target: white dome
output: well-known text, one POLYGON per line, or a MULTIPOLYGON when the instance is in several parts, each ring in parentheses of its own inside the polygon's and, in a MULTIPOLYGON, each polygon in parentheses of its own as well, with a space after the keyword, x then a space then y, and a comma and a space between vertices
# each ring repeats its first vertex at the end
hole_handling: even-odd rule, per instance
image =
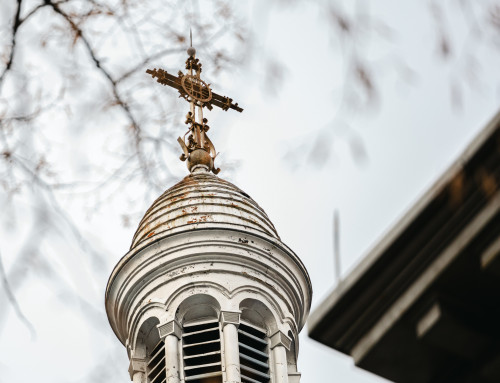
POLYGON ((155 241, 170 234, 198 229, 205 229, 220 228, 242 230, 273 237, 274 239, 280 239, 273 225, 262 208, 247 194, 232 184, 208 172, 196 172, 187 176, 181 181, 163 193, 146 212, 134 236, 130 250, 155 241))

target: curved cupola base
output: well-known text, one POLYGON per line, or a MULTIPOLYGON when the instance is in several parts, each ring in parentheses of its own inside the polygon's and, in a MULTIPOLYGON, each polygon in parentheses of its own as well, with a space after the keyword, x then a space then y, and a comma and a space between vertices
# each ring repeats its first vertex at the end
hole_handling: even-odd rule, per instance
POLYGON ((129 353, 131 379, 135 382, 161 383, 200 382, 296 383, 301 379, 297 370, 298 334, 304 325, 310 309, 312 290, 308 274, 300 259, 281 241, 266 214, 248 195, 233 185, 207 172, 201 172, 187 177, 162 195, 147 212, 137 231, 130 251, 120 261, 111 274, 106 291, 106 309, 112 328, 129 353))

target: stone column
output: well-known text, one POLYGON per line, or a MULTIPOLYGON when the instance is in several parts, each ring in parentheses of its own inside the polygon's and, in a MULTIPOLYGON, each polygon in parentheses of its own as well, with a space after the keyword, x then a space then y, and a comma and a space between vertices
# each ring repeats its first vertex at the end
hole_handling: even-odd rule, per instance
POLYGON ((226 378, 226 383, 237 383, 241 382, 239 351, 238 340, 238 328, 240 320, 240 312, 221 311, 220 317, 220 321, 222 325, 224 342, 224 355, 226 378))
POLYGON ((144 372, 135 372, 132 378, 132 382, 135 383, 145 383, 145 381, 144 376, 145 378, 144 372))
POLYGON ((280 331, 278 331, 270 337, 273 356, 274 383, 289 383, 288 377, 287 356, 286 354, 287 350, 290 350, 291 340, 287 335, 280 331))
POLYGON ((129 372, 131 380, 134 383, 146 383, 146 369, 147 363, 146 359, 142 358, 131 357, 130 359, 129 372))
POLYGON ((180 383, 179 342, 180 337, 181 339, 182 331, 180 325, 174 320, 157 326, 159 331, 160 338, 165 342, 165 355, 166 377, 166 383, 180 383))

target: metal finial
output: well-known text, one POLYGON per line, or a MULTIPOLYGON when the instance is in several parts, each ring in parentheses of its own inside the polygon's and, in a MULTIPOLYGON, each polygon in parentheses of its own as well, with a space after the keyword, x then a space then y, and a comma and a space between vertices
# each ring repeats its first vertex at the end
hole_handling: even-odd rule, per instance
MULTIPOLYGON (((207 119, 203 117, 203 108, 206 107, 211 111, 214 105, 225 111, 232 109, 240 112, 244 111, 232 99, 213 92, 208 84, 201 79, 202 65, 195 56, 196 50, 191 45, 187 51, 189 56, 186 62, 186 68, 188 72, 184 75, 180 70, 177 77, 170 74, 166 71, 162 69, 145 70, 161 84, 170 86, 178 90, 180 96, 190 103, 190 110, 187 115, 185 123, 189 126, 189 130, 184 136, 184 138, 179 137, 178 141, 184 153, 179 157, 183 161, 187 160, 187 165, 191 172, 201 166, 207 168, 216 174, 221 170, 214 167, 214 161, 217 154, 213 145, 207 135, 209 128, 207 119)), ((190 28, 190 37, 192 45, 192 32, 190 28)))
POLYGON ((188 56, 190 57, 194 57, 196 53, 196 49, 192 46, 192 31, 190 27, 190 46, 187 50, 188 56))

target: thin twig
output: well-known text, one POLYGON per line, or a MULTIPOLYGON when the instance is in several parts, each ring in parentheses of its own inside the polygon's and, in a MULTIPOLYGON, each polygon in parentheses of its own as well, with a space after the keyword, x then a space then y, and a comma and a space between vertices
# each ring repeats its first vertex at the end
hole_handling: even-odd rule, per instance
POLYGON ((111 86, 113 94, 117 104, 123 110, 129 121, 133 132, 134 141, 134 145, 140 166, 143 173, 143 178, 148 184, 152 184, 151 179, 151 175, 142 148, 142 144, 141 129, 139 124, 133 115, 128 104, 123 100, 118 91, 117 83, 108 71, 103 67, 101 62, 97 57, 90 43, 79 26, 73 21, 71 17, 67 14, 55 3, 49 0, 45 0, 48 5, 58 14, 62 16, 70 25, 71 29, 82 42, 86 49, 88 54, 94 63, 96 67, 105 77, 109 82, 111 86))
POLYGON ((0 277, 2 280, 2 284, 8 299, 14 310, 19 319, 23 322, 30 332, 33 341, 36 337, 36 331, 33 325, 27 318, 23 313, 12 290, 8 281, 5 269, 4 269, 1 252, 0 253, 0 277))

